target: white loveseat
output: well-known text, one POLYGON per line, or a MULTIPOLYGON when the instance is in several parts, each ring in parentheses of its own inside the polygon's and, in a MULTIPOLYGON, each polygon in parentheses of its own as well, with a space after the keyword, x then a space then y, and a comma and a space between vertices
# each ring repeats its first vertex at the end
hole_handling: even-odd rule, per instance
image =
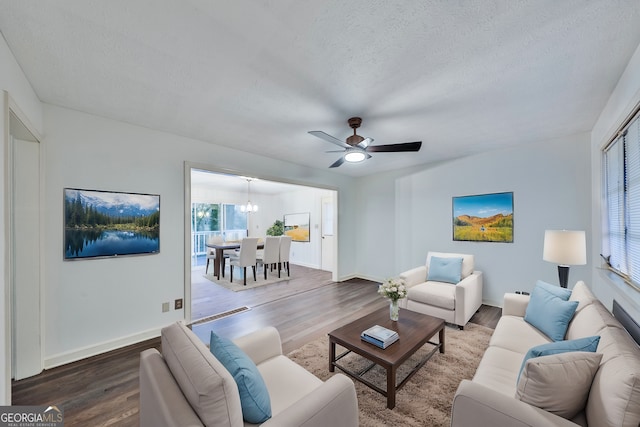
MULTIPOLYGON (((155 349, 148 349, 141 353, 140 370, 140 426, 145 427, 186 427, 211 426, 234 427, 254 425, 243 421, 240 397, 237 385, 233 377, 193 332, 181 323, 176 323, 162 329, 162 354, 155 349)), ((279 334, 275 328, 267 327, 233 341, 255 362, 267 388, 271 403, 272 417, 261 426, 357 427, 359 414, 354 384, 349 378, 341 374, 336 374, 325 383, 283 355, 279 334)))
MULTIPOLYGON (((578 282, 573 289, 569 300, 580 302, 564 336, 567 341, 594 336, 600 337, 596 352, 601 353, 602 357, 590 387, 585 391, 588 395, 585 408, 569 420, 520 400, 516 398, 517 381, 524 356, 531 347, 551 342, 550 338, 523 320, 530 297, 518 294, 505 294, 503 312, 472 381, 463 379, 453 400, 451 427, 490 426, 551 426, 638 427, 640 423, 640 349, 623 327, 591 292, 583 282, 578 282)), ((548 393, 543 399, 551 398, 552 405, 566 397, 555 389, 549 388, 548 393)))
POLYGON ((401 273, 400 278, 404 280, 408 290, 408 297, 400 300, 400 307, 443 319, 447 322, 458 325, 461 330, 482 304, 483 280, 482 272, 474 270, 474 255, 437 252, 429 252, 426 259, 426 264, 401 273), (461 279, 457 284, 428 280, 431 257, 446 258, 462 258, 461 279))

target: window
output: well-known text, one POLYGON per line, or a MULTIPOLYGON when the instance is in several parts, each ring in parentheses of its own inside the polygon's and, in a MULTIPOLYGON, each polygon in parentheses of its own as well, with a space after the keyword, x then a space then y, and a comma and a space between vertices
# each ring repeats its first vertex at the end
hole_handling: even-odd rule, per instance
POLYGON ((247 213, 241 211, 240 205, 224 204, 192 203, 191 211, 192 245, 192 254, 195 256, 206 254, 206 243, 211 236, 222 236, 225 241, 237 241, 247 236, 247 213))
POLYGON ((604 194, 606 206, 606 229, 603 233, 603 254, 609 257, 609 263, 611 268, 634 285, 640 284, 640 112, 636 112, 629 121, 604 150, 604 194))
POLYGON ((214 234, 224 234, 227 232, 244 232, 246 235, 247 225, 247 214, 241 211, 241 205, 192 203, 192 231, 197 232, 218 232, 214 234))

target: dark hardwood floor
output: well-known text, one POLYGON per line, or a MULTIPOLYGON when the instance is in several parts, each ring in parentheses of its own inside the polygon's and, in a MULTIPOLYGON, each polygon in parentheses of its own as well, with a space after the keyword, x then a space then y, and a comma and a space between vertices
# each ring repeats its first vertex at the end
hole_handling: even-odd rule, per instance
MULTIPOLYGON (((351 321, 388 304, 377 293, 377 283, 358 278, 338 283, 332 282, 328 272, 292 265, 290 279, 277 283, 240 292, 234 292, 216 285, 203 277, 204 270, 198 266, 192 273, 192 316, 195 321, 191 329, 207 343, 211 331, 232 338, 267 325, 273 325, 279 330, 285 354, 351 321), (224 316, 212 321, 198 323, 196 320, 216 315, 224 316), (250 308, 231 315, 223 315, 241 307, 250 308)), ((64 408, 65 426, 137 426, 139 394, 138 381, 139 353, 145 349, 161 346, 158 338, 45 371, 34 377, 14 382, 12 388, 12 405, 57 405, 64 408)), ((470 321, 493 328, 501 315, 501 309, 483 305, 470 321)))

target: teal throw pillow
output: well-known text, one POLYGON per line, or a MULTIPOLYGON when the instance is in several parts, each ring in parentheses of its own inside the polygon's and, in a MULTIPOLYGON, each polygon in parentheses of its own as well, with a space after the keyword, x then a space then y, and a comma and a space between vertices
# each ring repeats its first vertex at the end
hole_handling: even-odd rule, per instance
POLYGON ((235 380, 239 390, 242 412, 245 421, 256 424, 266 422, 272 415, 270 399, 266 385, 255 364, 245 353, 230 340, 218 336, 213 332, 211 332, 210 343, 210 351, 224 366, 228 370, 235 380))
POLYGON ((568 301, 571 295, 572 291, 566 288, 563 288, 559 286, 550 284, 544 281, 538 280, 535 286, 540 287, 565 301, 568 301))
POLYGON ((573 340, 565 340, 548 343, 536 346, 529 349, 524 358, 518 375, 518 381, 528 359, 544 356, 562 353, 578 351, 585 352, 596 352, 600 338, 600 336, 592 336, 573 340))
POLYGON ((427 281, 436 281, 457 284, 461 279, 463 258, 436 257, 432 256, 430 262, 427 281))
POLYGON ((542 332, 554 341, 559 341, 564 339, 568 325, 572 318, 578 305, 579 301, 565 301, 543 287, 536 285, 531 293, 530 299, 526 309, 524 320, 542 332))

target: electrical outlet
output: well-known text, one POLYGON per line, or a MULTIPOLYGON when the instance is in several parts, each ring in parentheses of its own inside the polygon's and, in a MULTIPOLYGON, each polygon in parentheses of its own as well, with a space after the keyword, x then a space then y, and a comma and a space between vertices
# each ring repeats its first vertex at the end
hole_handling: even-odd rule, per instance
POLYGON ((176 299, 175 301, 174 308, 175 310, 179 310, 183 308, 183 299, 176 299))
POLYGON ((165 302, 163 303, 162 304, 162 312, 168 312, 170 309, 170 304, 169 302, 165 302))

